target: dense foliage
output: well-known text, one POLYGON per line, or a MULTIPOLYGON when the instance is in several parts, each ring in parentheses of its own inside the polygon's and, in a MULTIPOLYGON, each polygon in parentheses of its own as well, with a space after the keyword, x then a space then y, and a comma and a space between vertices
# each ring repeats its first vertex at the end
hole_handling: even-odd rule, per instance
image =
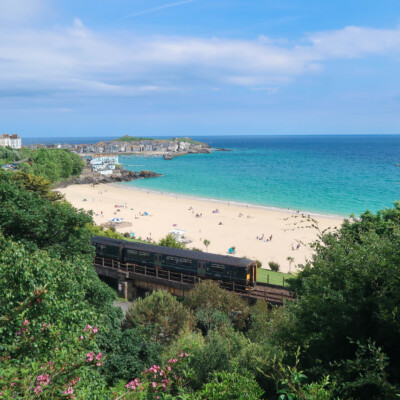
POLYGON ((82 171, 84 164, 80 157, 76 154, 68 150, 62 149, 39 149, 30 156, 31 166, 26 170, 35 175, 41 176, 51 181, 52 183, 67 179, 72 176, 78 176, 82 171))

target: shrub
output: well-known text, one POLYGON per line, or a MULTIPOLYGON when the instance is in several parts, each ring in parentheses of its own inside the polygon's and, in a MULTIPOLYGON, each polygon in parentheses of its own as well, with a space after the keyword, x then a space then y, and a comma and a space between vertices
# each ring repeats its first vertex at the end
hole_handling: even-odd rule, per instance
MULTIPOLYGON (((245 329, 249 315, 249 307, 246 301, 245 301, 236 294, 220 288, 216 282, 210 281, 204 281, 197 285, 184 300, 184 304, 194 311, 198 316, 199 310, 209 310, 207 317, 217 316, 216 312, 223 312, 229 317, 234 325, 239 329, 245 329)), ((201 320, 204 320, 205 315, 203 311, 201 320)))
POLYGON ((256 259, 255 261, 257 266, 257 268, 261 268, 262 266, 262 262, 256 259))
POLYGON ((194 325, 194 319, 192 313, 187 309, 174 297, 170 293, 163 291, 156 291, 144 298, 138 298, 127 311, 123 325, 124 329, 154 325, 155 327, 153 335, 154 340, 163 343, 169 343, 179 334, 181 330, 188 326, 190 327, 194 325))
POLYGON ((240 400, 244 399, 251 400, 259 400, 263 394, 263 392, 255 380, 249 375, 242 375, 237 372, 228 372, 225 371, 221 372, 213 373, 211 382, 208 383, 203 386, 197 398, 199 400, 240 400))
POLYGON ((280 270, 280 266, 279 263, 271 261, 267 264, 269 265, 271 271, 279 272, 278 271, 280 270))

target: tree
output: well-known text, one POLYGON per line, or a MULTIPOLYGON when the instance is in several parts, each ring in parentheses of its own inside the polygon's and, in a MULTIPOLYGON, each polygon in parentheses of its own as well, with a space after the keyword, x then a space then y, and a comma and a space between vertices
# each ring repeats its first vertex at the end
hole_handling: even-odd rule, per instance
POLYGON ((400 288, 398 284, 400 273, 400 203, 395 203, 395 208, 380 211, 375 214, 368 212, 362 214, 359 219, 353 222, 346 221, 339 230, 322 236, 320 241, 314 244, 315 255, 292 282, 292 289, 296 291, 298 300, 285 306, 282 324, 277 323, 274 335, 284 348, 293 353, 298 345, 302 350, 301 362, 307 376, 314 380, 319 380, 325 375, 334 375, 341 392, 346 392, 346 398, 364 399, 385 398, 390 390, 389 382, 394 383, 400 389, 400 361, 398 344, 400 340, 400 315, 397 310, 400 303, 400 288), (358 357, 357 377, 347 373, 338 365, 355 363, 358 357), (371 352, 358 352, 359 346, 368 346, 369 342, 379 349, 379 357, 373 356, 371 352), (378 362, 382 357, 387 357, 387 365, 378 362))
POLYGON ((28 245, 43 249, 52 249, 51 251, 65 257, 75 257, 80 254, 93 255, 93 249, 90 243, 90 234, 85 225, 92 222, 92 217, 82 210, 78 211, 65 201, 50 201, 45 197, 52 197, 46 188, 46 181, 40 182, 33 180, 28 183, 26 179, 29 175, 18 175, 14 180, 13 175, 0 172, 0 228, 4 234, 28 245), (42 192, 29 191, 23 187, 41 187, 42 192))
POLYGON ((55 201, 63 199, 63 195, 59 193, 52 191, 51 188, 52 183, 48 180, 40 176, 36 176, 22 170, 9 176, 11 181, 15 182, 19 187, 24 189, 30 192, 34 192, 38 194, 42 197, 46 199, 51 201, 55 201))
POLYGON ((125 329, 150 326, 154 326, 153 339, 161 343, 169 343, 179 334, 182 329, 193 326, 194 320, 191 312, 187 309, 174 297, 169 293, 164 291, 156 291, 143 298, 139 298, 135 300, 131 307, 127 311, 123 325, 124 330, 125 329))
POLYGON ((210 241, 206 239, 204 239, 203 243, 205 246, 208 252, 208 246, 210 245, 210 241))
POLYGON ((159 245, 162 246, 170 247, 175 248, 184 249, 185 247, 185 245, 179 242, 174 238, 172 234, 168 233, 167 236, 159 241, 159 245))
POLYGON ((32 165, 32 170, 35 175, 41 176, 49 180, 53 183, 67 179, 71 176, 75 176, 80 174, 84 166, 83 162, 78 155, 68 150, 62 149, 44 149, 44 148, 36 151, 30 158, 32 165))
POLYGON ((200 321, 204 325, 207 320, 206 326, 214 324, 220 325, 223 320, 220 314, 221 312, 226 314, 238 329, 244 329, 247 323, 249 316, 249 308, 247 303, 236 294, 220 288, 216 282, 210 281, 203 281, 197 285, 188 295, 184 300, 184 304, 196 313, 196 316, 201 316, 200 321), (218 319, 213 322, 212 318, 218 319))

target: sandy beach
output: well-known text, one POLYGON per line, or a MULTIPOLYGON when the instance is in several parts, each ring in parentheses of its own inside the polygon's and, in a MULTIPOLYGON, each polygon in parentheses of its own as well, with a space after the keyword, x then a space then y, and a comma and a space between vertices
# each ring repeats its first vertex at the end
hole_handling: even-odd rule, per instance
POLYGON ((132 223, 131 227, 117 228, 118 232, 134 232, 136 238, 150 238, 157 242, 172 230, 177 229, 186 230, 186 236, 192 240, 188 247, 195 247, 205 251, 204 239, 210 240, 209 253, 228 254, 229 247, 236 246, 236 256, 260 260, 264 268, 268 268, 268 262, 273 261, 279 263, 281 272, 289 272, 288 256, 294 259, 290 267, 292 273, 296 270, 296 265, 304 263, 313 253, 308 244, 317 238, 318 231, 311 226, 315 220, 321 230, 340 226, 343 220, 339 217, 309 215, 301 212, 283 211, 252 206, 240 205, 225 202, 197 199, 176 195, 158 193, 115 185, 74 185, 59 190, 75 208, 94 211, 93 220, 100 225, 115 217, 124 218, 124 221, 132 223))

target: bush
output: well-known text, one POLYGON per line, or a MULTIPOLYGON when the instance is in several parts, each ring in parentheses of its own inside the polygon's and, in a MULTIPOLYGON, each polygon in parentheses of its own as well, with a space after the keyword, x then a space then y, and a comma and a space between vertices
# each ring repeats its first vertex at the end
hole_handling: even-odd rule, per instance
POLYGON ((257 268, 261 268, 262 266, 262 262, 258 260, 255 260, 257 267, 257 268))
POLYGON ((169 343, 186 327, 192 327, 194 324, 194 319, 192 313, 187 309, 174 297, 170 293, 163 291, 156 291, 144 298, 138 298, 127 311, 123 325, 124 329, 150 326, 154 325, 153 339, 160 343, 169 343))
POLYGON ((271 271, 279 272, 278 271, 280 270, 280 266, 279 263, 271 261, 267 264, 269 265, 271 271))
POLYGON ((212 380, 203 386, 197 397, 198 400, 240 400, 244 399, 249 400, 259 400, 263 394, 263 392, 255 380, 249 375, 242 375, 237 372, 227 372, 223 371, 212 375, 212 380))
POLYGON ((241 298, 236 294, 220 288, 216 282, 210 281, 204 281, 197 285, 194 290, 192 290, 184 300, 184 304, 191 309, 198 315, 200 310, 203 310, 201 318, 202 322, 203 322, 213 316, 220 319, 216 312, 225 313, 230 319, 237 329, 245 329, 249 316, 249 307, 246 301, 241 298), (207 313, 203 312, 208 309, 207 313))

